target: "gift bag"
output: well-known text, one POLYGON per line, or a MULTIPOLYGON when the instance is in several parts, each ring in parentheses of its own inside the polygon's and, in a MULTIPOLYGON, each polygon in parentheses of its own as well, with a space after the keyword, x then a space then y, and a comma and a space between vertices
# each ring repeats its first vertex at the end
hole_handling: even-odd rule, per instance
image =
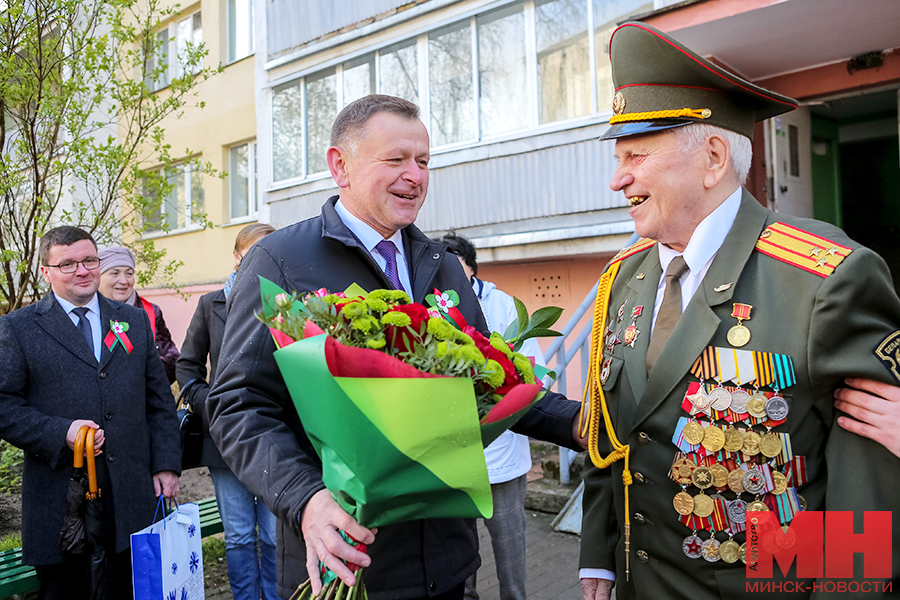
POLYGON ((131 535, 131 548, 134 596, 135 600, 204 600, 204 584, 199 512, 198 504, 181 504, 161 521, 131 535))

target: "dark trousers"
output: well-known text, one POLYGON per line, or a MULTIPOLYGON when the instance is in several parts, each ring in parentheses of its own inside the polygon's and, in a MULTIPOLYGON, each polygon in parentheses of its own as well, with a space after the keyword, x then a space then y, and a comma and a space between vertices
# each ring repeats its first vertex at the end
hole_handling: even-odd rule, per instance
MULTIPOLYGON (((42 600, 88 600, 90 596, 90 555, 86 553, 68 559, 61 563, 35 567, 40 586, 38 598, 42 600)), ((109 600, 127 600, 133 598, 133 592, 130 549, 114 555, 107 555, 109 580, 109 600)))
POLYGON ((465 581, 453 589, 439 595, 423 598, 420 600, 463 600, 465 588, 465 581))

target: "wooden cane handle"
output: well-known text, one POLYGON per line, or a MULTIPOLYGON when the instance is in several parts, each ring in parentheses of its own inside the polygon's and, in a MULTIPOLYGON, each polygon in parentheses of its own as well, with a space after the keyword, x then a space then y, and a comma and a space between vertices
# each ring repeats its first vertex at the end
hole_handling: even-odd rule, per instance
POLYGON ((82 425, 77 432, 74 443, 74 468, 80 468, 84 466, 84 448, 87 431, 92 430, 88 425, 82 425))
POLYGON ((87 467, 89 487, 88 498, 93 499, 98 497, 99 493, 97 484, 96 471, 94 452, 95 430, 91 427, 87 433, 85 445, 85 453, 87 461, 87 467))

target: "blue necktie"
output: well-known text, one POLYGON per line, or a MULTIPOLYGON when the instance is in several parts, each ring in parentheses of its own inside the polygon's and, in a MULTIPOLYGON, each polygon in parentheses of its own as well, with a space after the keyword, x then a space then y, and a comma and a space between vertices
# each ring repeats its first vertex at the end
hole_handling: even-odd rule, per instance
POLYGON ((89 309, 85 307, 77 307, 72 309, 72 312, 76 314, 79 319, 77 325, 78 330, 82 333, 91 351, 92 356, 94 353, 94 344, 91 325, 86 315, 89 309))
POLYGON ((394 289, 400 290, 404 289, 399 278, 398 269, 396 258, 396 247, 392 241, 388 240, 382 240, 376 246, 376 251, 386 260, 385 273, 387 277, 394 289))

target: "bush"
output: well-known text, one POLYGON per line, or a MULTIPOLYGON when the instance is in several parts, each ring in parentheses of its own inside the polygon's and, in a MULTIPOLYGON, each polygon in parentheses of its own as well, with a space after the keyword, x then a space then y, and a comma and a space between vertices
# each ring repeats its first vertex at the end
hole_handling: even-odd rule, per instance
POLYGON ((0 552, 16 549, 22 546, 21 532, 16 532, 0 538, 0 552))
POLYGON ((23 469, 24 455, 23 451, 5 441, 0 441, 0 493, 21 493, 21 481, 23 469))
POLYGON ((225 558, 225 543, 223 539, 213 536, 203 540, 202 547, 204 565, 204 569, 209 569, 215 566, 225 558))

